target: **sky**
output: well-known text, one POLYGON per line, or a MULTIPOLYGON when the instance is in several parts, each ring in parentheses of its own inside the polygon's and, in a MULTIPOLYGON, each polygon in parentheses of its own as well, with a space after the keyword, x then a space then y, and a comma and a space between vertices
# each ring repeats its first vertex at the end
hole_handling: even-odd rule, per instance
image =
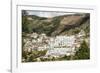
POLYGON ((63 15, 76 14, 74 13, 62 12, 52 12, 40 11, 34 11, 30 10, 32 11, 27 10, 28 15, 36 15, 42 17, 51 17, 63 15))

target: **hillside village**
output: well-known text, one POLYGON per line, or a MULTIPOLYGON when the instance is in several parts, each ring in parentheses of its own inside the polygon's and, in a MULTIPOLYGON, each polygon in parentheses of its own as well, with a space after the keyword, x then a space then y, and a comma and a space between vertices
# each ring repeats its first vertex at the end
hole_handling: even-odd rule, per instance
POLYGON ((46 36, 47 35, 43 33, 41 34, 40 35, 34 32, 32 34, 28 34, 26 35, 28 38, 23 39, 23 42, 26 44, 23 46, 23 50, 26 52, 31 52, 36 50, 39 51, 45 51, 46 49, 46 51, 45 55, 37 57, 39 58, 37 59, 42 58, 44 58, 53 57, 51 58, 55 57, 53 58, 62 57, 66 55, 67 56, 71 56, 75 55, 76 51, 78 51, 78 49, 80 46, 80 45, 84 39, 85 33, 82 29, 78 34, 69 36, 68 35, 60 36, 62 35, 54 37, 50 37, 46 36))
MULTIPOLYGON (((90 14, 88 13, 76 13, 68 15, 62 15, 62 13, 60 13, 61 15, 54 16, 50 18, 48 17, 41 17, 37 15, 28 15, 26 11, 24 9, 22 16, 22 62, 33 62, 50 61, 56 61, 71 60, 75 60, 90 59, 90 26, 90 14)), ((48 12, 46 12, 43 14, 48 14, 48 12)))

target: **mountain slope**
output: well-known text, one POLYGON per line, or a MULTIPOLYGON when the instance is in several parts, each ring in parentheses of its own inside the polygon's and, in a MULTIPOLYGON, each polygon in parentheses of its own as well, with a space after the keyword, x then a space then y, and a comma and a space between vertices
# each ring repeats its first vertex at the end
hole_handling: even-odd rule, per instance
POLYGON ((38 16, 32 15, 28 16, 27 14, 27 16, 23 16, 22 19, 22 26, 23 28, 22 27, 23 32, 29 32, 27 33, 35 32, 40 33, 38 34, 43 33, 44 33, 48 35, 49 36, 54 36, 62 34, 68 32, 70 33, 71 31, 69 30, 72 30, 72 32, 76 31, 76 27, 79 31, 80 29, 80 27, 83 26, 84 23, 84 27, 83 28, 85 28, 85 26, 87 26, 87 29, 88 28, 90 27, 88 26, 87 25, 89 25, 90 21, 89 23, 90 15, 89 13, 80 13, 82 14, 78 14, 66 15, 58 16, 51 18, 40 17, 38 16), (24 27, 26 29, 23 29, 24 27))

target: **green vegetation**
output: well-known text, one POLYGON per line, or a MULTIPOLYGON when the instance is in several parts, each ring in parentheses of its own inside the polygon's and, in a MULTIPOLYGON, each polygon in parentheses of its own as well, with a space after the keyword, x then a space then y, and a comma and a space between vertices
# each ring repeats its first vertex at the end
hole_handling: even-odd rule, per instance
POLYGON ((74 58, 78 60, 80 59, 84 60, 82 59, 90 59, 90 49, 85 41, 84 40, 81 44, 81 46, 80 46, 78 51, 76 53, 74 57, 74 58))
POLYGON ((23 59, 25 59, 24 63, 25 62, 34 62, 32 61, 36 60, 36 58, 43 56, 46 54, 47 50, 40 51, 36 50, 33 51, 29 52, 27 52, 23 51, 22 54, 23 59))
POLYGON ((46 19, 46 18, 41 17, 31 16, 34 20, 33 21, 31 20, 26 19, 29 17, 27 16, 22 16, 22 31, 27 33, 36 32, 40 34, 41 33, 47 33, 45 34, 49 35, 55 30, 59 23, 59 20, 56 18, 55 18, 50 22, 42 21, 46 19))

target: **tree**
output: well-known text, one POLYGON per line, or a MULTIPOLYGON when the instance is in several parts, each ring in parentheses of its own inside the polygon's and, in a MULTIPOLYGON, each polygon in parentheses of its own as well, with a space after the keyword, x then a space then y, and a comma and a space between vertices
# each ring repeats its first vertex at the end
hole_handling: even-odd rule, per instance
POLYGON ((85 41, 84 40, 81 44, 81 46, 80 46, 78 51, 76 53, 74 58, 77 59, 90 59, 90 49, 85 41))

